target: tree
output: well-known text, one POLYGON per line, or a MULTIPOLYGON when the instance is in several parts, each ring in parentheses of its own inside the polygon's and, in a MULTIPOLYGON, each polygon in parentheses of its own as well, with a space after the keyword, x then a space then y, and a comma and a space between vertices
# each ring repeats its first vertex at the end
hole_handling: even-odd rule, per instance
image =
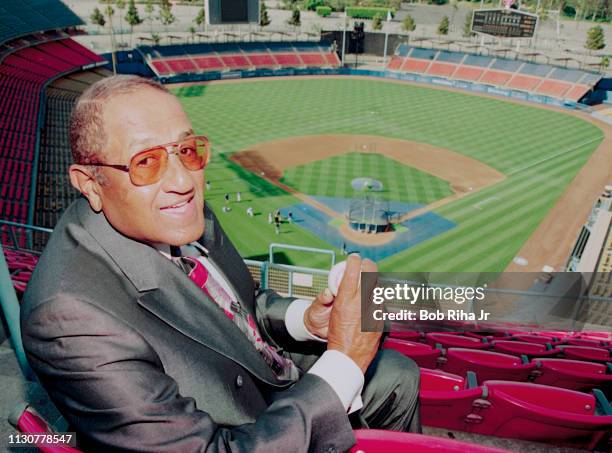
POLYGON ((265 27, 271 23, 271 20, 270 20, 265 2, 262 1, 260 4, 260 24, 259 24, 261 27, 265 27))
POLYGON ((300 10, 297 8, 293 9, 293 10, 291 18, 288 20, 288 24, 296 27, 300 27, 301 23, 301 19, 300 10))
POLYGON ((408 32, 413 31, 416 29, 416 25, 414 20, 411 15, 407 14, 403 20, 402 23, 402 28, 403 30, 408 32))
POLYGON ((140 18, 138 10, 135 4, 135 0, 129 0, 129 4, 127 12, 125 18, 126 22, 130 25, 130 34, 131 36, 130 41, 130 45, 133 46, 133 33, 134 27, 143 23, 143 20, 140 18))
POLYGON ((150 27, 150 31, 152 34, 152 25, 154 18, 153 14, 154 12, 154 5, 153 0, 147 0, 145 6, 145 11, 147 14, 146 20, 149 21, 150 27))
POLYGON ((162 0, 159 7, 160 9, 158 18, 168 33, 168 26, 172 24, 176 21, 176 18, 172 12, 172 4, 170 4, 168 0, 162 0))
POLYGON ((206 20, 206 14, 205 9, 204 7, 199 10, 197 15, 194 19, 194 21, 198 27, 202 27, 206 20))
POLYGON ((472 31, 472 25, 473 17, 474 11, 470 12, 466 15, 466 19, 463 28, 463 34, 462 32, 463 37, 470 37, 474 35, 472 31))
POLYGON ((382 17, 378 14, 376 14, 373 19, 372 24, 372 29, 375 30, 382 30, 383 26, 382 21, 382 17))
POLYGON ((161 36, 157 33, 152 33, 151 38, 153 41, 155 46, 159 45, 159 44, 161 40, 161 36))
POLYGON ((603 56, 601 60, 600 65, 601 73, 604 74, 605 74, 610 64, 610 61, 608 56, 603 56))
POLYGON ((606 46, 604 32, 602 27, 598 25, 589 29, 587 33, 587 40, 585 46, 590 51, 603 49, 606 46))
POLYGON ((191 26, 190 26, 188 30, 189 31, 191 35, 191 40, 193 44, 195 41, 195 37, 196 31, 195 27, 191 26))
POLYGON ((444 16, 440 22, 438 26, 437 33, 440 35, 447 35, 449 30, 449 20, 448 16, 444 16))
POLYGON ((96 25, 103 28, 106 23, 104 16, 97 6, 95 7, 90 17, 91 22, 96 25))

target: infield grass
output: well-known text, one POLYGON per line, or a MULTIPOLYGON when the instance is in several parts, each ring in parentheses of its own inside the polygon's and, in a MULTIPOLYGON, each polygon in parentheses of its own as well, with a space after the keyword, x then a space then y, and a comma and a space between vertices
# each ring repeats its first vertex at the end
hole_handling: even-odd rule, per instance
MULTIPOLYGON (((500 171, 508 177, 503 181, 434 211, 459 224, 449 231, 382 261, 378 268, 387 271, 500 271, 505 268, 557 200, 603 138, 603 132, 592 124, 567 114, 490 98, 388 81, 329 77, 325 79, 262 80, 189 87, 175 90, 181 99, 197 131, 210 136, 215 154, 206 174, 212 185, 206 196, 238 250, 245 258, 266 259, 269 243, 276 242, 325 248, 332 248, 315 235, 295 225, 283 224, 280 236, 274 233, 274 227, 267 222, 267 212, 300 201, 228 160, 229 154, 264 141, 303 135, 344 134, 375 135, 421 142, 445 148, 477 159, 500 171), (237 190, 242 192, 242 203, 231 203, 232 212, 221 213, 224 193, 231 193, 233 201, 237 190), (250 219, 245 212, 250 205, 258 215, 250 219)), ((303 266, 326 267, 330 261, 327 257, 289 252, 282 259, 303 266)), ((288 172, 286 177, 295 179, 298 184, 325 184, 325 195, 346 196, 328 182, 331 175, 322 173, 310 183, 301 176, 288 172)), ((398 197, 419 192, 417 179, 395 190, 398 197)), ((388 171, 384 169, 377 174, 357 176, 389 177, 388 171)))

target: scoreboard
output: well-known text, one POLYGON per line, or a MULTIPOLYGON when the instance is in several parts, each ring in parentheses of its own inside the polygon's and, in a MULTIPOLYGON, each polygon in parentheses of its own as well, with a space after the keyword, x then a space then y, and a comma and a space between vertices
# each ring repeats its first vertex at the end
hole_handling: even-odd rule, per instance
POLYGON ((534 36, 538 17, 537 15, 511 9, 483 9, 474 11, 472 25, 472 32, 498 37, 521 38, 530 38, 534 36))
POLYGON ((208 25, 229 24, 246 24, 250 23, 255 24, 259 23, 260 5, 258 0, 205 0, 206 14, 206 20, 208 25))

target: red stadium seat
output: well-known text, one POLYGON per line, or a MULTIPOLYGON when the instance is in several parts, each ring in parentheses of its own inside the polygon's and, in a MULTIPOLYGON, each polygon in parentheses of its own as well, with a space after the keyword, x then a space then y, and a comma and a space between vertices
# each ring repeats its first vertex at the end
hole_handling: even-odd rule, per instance
POLYGON ((518 356, 524 355, 530 358, 537 357, 552 357, 556 356, 561 352, 557 349, 549 349, 545 344, 540 344, 507 340, 496 340, 492 342, 494 351, 518 356))
POLYGON ((516 334, 506 339, 508 340, 515 340, 523 342, 541 344, 550 344, 551 346, 555 346, 563 344, 564 342, 548 336, 533 334, 516 334))
POLYGON ((559 349, 563 351, 564 357, 568 359, 601 362, 607 362, 612 361, 610 353, 607 349, 601 348, 582 346, 560 346, 559 349))
POLYGON ((578 391, 590 391, 594 388, 601 388, 607 395, 612 389, 612 374, 606 374, 607 368, 605 364, 564 359, 533 359, 531 362, 537 366, 533 383, 565 388, 578 391))
POLYGON ((479 79, 482 75, 484 71, 484 68, 480 68, 471 66, 465 66, 461 65, 454 74, 453 77, 455 79, 471 81, 475 81, 479 79))
POLYGON ((538 77, 529 76, 517 74, 508 82, 507 87, 510 88, 525 91, 532 91, 542 79, 538 77))
POLYGON ((463 376, 469 371, 475 372, 480 382, 487 380, 494 380, 527 381, 532 373, 538 366, 534 363, 524 363, 520 358, 513 355, 502 354, 494 352, 471 349, 455 348, 450 348, 446 352, 441 368, 443 371, 458 375, 463 376))
POLYGON ((415 73, 424 73, 428 67, 431 62, 428 60, 415 59, 411 58, 406 58, 402 66, 401 67, 401 71, 415 73))
POLYGON ((457 64, 450 63, 432 62, 427 71, 427 75, 438 76, 448 78, 454 73, 457 68, 457 64))
POLYGON ((461 348, 484 349, 488 349, 491 345, 479 339, 456 334, 446 333, 428 333, 425 337, 427 343, 433 346, 440 344, 443 348, 457 347, 461 348))
POLYGON ((489 406, 480 411, 481 421, 477 424, 471 425, 470 431, 481 434, 558 444, 578 448, 592 449, 608 434, 612 431, 612 408, 601 392, 588 394, 565 389, 530 383, 499 381, 485 381, 483 385, 488 389, 487 399, 489 406))
POLYGON ((488 84, 498 86, 504 86, 509 80, 513 74, 509 72, 492 70, 487 70, 484 74, 480 79, 479 82, 484 84, 488 84))
POLYGON ((408 452, 423 453, 437 453, 441 452, 452 453, 463 453, 467 452, 476 453, 502 453, 507 451, 486 446, 482 446, 443 438, 418 434, 378 430, 356 430, 354 433, 356 438, 357 444, 348 452, 353 453, 404 453, 408 452))
POLYGON ((599 347, 608 347, 609 343, 605 341, 593 339, 583 338, 570 338, 565 341, 566 344, 576 346, 599 347))
POLYGON ((425 425, 465 431, 471 423, 478 422, 478 418, 471 415, 474 408, 488 403, 482 399, 485 395, 483 387, 467 388, 467 381, 463 377, 437 370, 420 369, 420 397, 422 421, 425 425))
POLYGON ((564 97, 564 95, 572 86, 572 84, 566 82, 562 82, 553 80, 545 80, 537 87, 536 91, 538 94, 542 94, 554 97, 564 97))
POLYGON ((394 338, 388 338, 382 345, 383 349, 392 349, 414 360, 419 367, 435 369, 438 363, 438 359, 441 354, 441 350, 432 348, 430 345, 394 338))
POLYGON ((412 341, 419 341, 423 336, 423 334, 419 332, 415 331, 402 331, 400 330, 396 331, 392 330, 389 334, 390 337, 395 338, 412 341))
POLYGON ((387 69, 390 70, 396 71, 400 69, 404 61, 404 58, 396 56, 392 56, 387 66, 387 69))
MULTIPOLYGON (((25 404, 21 404, 9 417, 9 421, 19 432, 27 434, 54 434, 48 424, 34 409, 25 404)), ((40 452, 45 453, 81 453, 81 451, 68 446, 54 444, 54 445, 39 442, 35 444, 40 452)))

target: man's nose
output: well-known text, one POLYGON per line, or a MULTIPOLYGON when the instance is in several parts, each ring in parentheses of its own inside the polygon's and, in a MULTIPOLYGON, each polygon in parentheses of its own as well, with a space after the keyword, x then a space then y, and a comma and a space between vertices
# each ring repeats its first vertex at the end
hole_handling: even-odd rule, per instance
POLYGON ((193 181, 190 176, 189 171, 182 163, 177 154, 170 154, 168 157, 167 169, 163 177, 163 189, 167 192, 171 192, 186 193, 193 189, 193 181))

